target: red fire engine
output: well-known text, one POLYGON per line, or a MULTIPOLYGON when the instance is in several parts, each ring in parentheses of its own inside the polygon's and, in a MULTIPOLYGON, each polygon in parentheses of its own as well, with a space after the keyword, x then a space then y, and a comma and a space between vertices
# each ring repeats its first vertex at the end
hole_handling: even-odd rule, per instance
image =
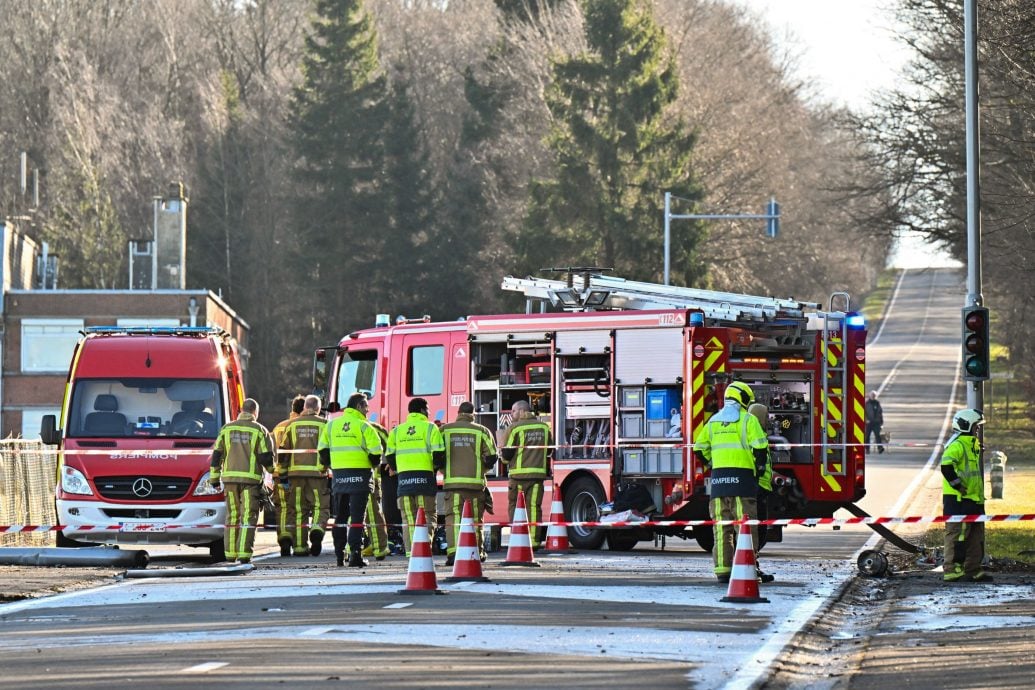
MULTIPOLYGON (((658 521, 707 520, 706 476, 691 447, 697 432, 720 405, 726 384, 736 380, 747 382, 769 411, 769 433, 778 482, 770 501, 770 517, 825 517, 864 496, 863 416, 866 333, 862 316, 848 311, 849 295, 837 292, 826 312, 814 303, 634 282, 587 272, 561 280, 504 278, 502 288, 523 293, 527 301, 526 314, 475 316, 456 322, 402 322, 349 333, 337 346, 317 350, 314 371, 315 389, 326 392, 326 402, 343 404, 354 391, 367 393, 377 420, 389 427, 401 421, 413 396, 428 399, 433 420, 451 422, 464 399, 474 402, 477 420, 493 430, 506 427, 514 401, 526 400, 551 423, 557 443, 551 483, 562 490, 566 519, 573 522, 597 522, 604 506, 629 485, 642 485, 654 500, 644 511, 658 521)), ((598 548, 606 538, 611 549, 623 550, 659 534, 695 538, 704 549, 712 548, 712 528, 669 526, 642 528, 569 527, 569 539, 576 548, 598 548)), ((506 523, 506 478, 494 473, 489 481, 496 509, 487 522, 506 523)), ((769 528, 768 540, 780 540, 779 529, 769 528)))

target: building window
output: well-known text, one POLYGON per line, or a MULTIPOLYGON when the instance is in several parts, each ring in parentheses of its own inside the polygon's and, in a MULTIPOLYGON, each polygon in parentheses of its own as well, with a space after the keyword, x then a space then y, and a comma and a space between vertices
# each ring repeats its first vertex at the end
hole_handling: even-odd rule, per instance
POLYGON ((410 375, 409 388, 409 395, 416 396, 439 395, 443 392, 444 372, 444 346, 426 346, 424 347, 415 347, 410 350, 410 362, 409 371, 410 375))
POLYGON ((25 439, 38 439, 40 436, 42 417, 45 415, 51 414, 58 418, 60 417, 60 408, 27 408, 22 410, 22 416, 21 437, 25 439))
POLYGON ((43 372, 50 373, 67 372, 77 342, 80 336, 79 332, 85 327, 82 319, 23 319, 21 323, 21 371, 26 373, 43 372))

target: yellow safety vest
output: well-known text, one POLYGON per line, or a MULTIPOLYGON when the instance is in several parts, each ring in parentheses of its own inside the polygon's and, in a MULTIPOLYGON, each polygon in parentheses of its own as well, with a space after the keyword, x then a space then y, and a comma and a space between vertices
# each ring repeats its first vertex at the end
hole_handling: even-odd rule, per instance
POLYGON ((318 450, 330 450, 330 469, 371 469, 370 455, 380 455, 383 451, 380 436, 360 411, 353 408, 346 408, 342 415, 327 422, 324 426, 318 444, 318 450))

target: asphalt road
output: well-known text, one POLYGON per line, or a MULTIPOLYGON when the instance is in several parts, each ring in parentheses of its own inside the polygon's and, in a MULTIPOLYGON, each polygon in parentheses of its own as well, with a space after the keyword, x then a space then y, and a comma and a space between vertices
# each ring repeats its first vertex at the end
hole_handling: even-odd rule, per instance
MULTIPOLYGON (((314 559, 280 558, 264 532, 270 555, 256 560, 256 570, 246 575, 208 578, 130 579, 99 588, 0 606, 0 657, 5 687, 266 687, 289 683, 294 686, 521 688, 537 687, 622 688, 750 687, 765 683, 772 669, 793 662, 794 644, 808 624, 829 614, 831 604, 854 578, 856 553, 878 542, 867 527, 836 530, 827 527, 787 529, 784 542, 767 546, 762 555, 766 570, 775 573, 778 581, 762 588, 768 603, 744 605, 720 602, 726 589, 713 581, 710 558, 692 542, 667 541, 665 550, 644 543, 631 553, 600 552, 539 558, 542 568, 502 569, 498 553, 484 566, 491 583, 445 585, 448 568, 437 566, 440 588, 449 594, 421 596, 399 592, 406 582, 406 562, 396 556, 362 571, 335 568, 330 554, 314 559)), ((954 386, 963 277, 947 270, 906 273, 882 330, 872 335, 867 360, 868 387, 879 389, 893 443, 887 454, 868 456, 867 495, 862 505, 872 515, 936 514, 931 498, 938 486, 923 468, 930 463, 960 390, 954 386)))

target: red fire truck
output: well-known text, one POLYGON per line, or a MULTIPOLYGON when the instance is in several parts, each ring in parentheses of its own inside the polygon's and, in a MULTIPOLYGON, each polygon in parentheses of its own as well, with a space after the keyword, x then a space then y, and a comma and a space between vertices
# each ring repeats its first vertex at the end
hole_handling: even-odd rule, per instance
MULTIPOLYGON (((428 399, 433 420, 452 421, 461 402, 473 401, 477 420, 494 430, 506 427, 513 402, 526 399, 552 426, 557 443, 551 484, 562 491, 566 520, 597 523, 605 506, 628 485, 642 485, 654 501, 645 512, 659 522, 707 519, 706 476, 692 449, 694 437, 721 403, 725 386, 735 380, 746 382, 769 411, 769 434, 779 483, 770 502, 770 517, 824 517, 864 496, 863 414, 866 330, 862 316, 849 311, 848 294, 833 294, 828 311, 813 303, 634 282, 587 272, 563 280, 504 278, 502 288, 526 295, 526 314, 473 316, 457 322, 432 323, 429 318, 389 325, 385 316, 377 327, 349 333, 335 346, 317 350, 313 384, 331 402, 343 404, 354 391, 367 393, 378 421, 389 427, 405 418, 407 402, 415 396, 428 399)), ((704 549, 712 548, 712 528, 669 526, 645 528, 569 527, 569 538, 574 547, 625 549, 659 534, 695 538, 704 549)), ((489 522, 506 523, 506 477, 495 473, 489 477, 495 508, 489 522)), ((783 536, 771 527, 767 538, 773 542, 783 536)))
POLYGON ((224 498, 221 491, 213 489, 208 481, 210 452, 221 426, 238 415, 243 398, 242 371, 235 340, 219 328, 197 327, 132 328, 102 327, 88 328, 73 352, 59 426, 54 415, 44 416, 41 431, 42 442, 59 446, 56 489, 57 516, 64 529, 56 534, 58 546, 80 546, 88 544, 185 544, 209 548, 212 558, 223 559, 224 498), (186 525, 192 527, 167 529, 167 525, 186 525))

